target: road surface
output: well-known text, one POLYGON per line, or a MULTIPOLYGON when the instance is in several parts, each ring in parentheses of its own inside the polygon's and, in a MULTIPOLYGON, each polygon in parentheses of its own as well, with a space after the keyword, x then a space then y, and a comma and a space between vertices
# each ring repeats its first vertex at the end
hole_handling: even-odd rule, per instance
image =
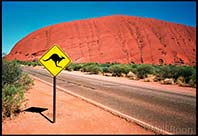
MULTIPOLYGON (((57 76, 57 86, 64 88, 80 95, 93 100, 132 117, 145 122, 153 126, 174 134, 196 134, 196 96, 179 93, 176 93, 165 90, 160 90, 146 87, 139 85, 133 85, 115 82, 103 79, 91 78, 79 75, 74 75, 69 72, 63 72, 57 76)), ((34 69, 30 67, 23 67, 23 71, 33 75, 48 82, 52 83, 52 77, 47 70, 43 69, 34 69)))

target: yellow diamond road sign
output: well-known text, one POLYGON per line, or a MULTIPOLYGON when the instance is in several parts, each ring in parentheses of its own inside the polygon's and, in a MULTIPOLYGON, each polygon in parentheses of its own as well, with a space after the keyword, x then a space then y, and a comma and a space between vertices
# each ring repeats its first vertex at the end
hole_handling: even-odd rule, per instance
POLYGON ((57 46, 59 45, 55 45, 45 53, 39 60, 39 61, 53 76, 57 76, 62 70, 66 68, 71 61, 69 57, 62 51, 60 47, 57 46))

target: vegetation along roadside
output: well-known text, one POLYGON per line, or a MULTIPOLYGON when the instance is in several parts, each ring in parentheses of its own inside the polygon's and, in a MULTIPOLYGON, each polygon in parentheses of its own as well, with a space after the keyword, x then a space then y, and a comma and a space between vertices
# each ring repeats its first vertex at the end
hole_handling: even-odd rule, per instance
POLYGON ((29 89, 30 89, 33 84, 34 84, 32 79, 28 76, 28 74, 23 73, 20 66, 17 61, 12 61, 10 62, 4 59, 2 59, 2 121, 9 117, 12 118, 18 114, 22 109, 25 105, 25 101, 24 93, 29 89))
MULTIPOLYGON (((101 74, 105 76, 110 76, 125 77, 132 80, 137 80, 142 79, 146 82, 159 82, 163 84, 178 84, 179 86, 188 87, 196 87, 196 66, 178 65, 162 65, 142 64, 135 64, 131 63, 129 64, 109 63, 102 64, 91 62, 89 63, 71 63, 66 69, 66 70, 71 71, 77 71, 86 72, 90 74, 101 74)), ((20 61, 16 60, 17 63, 20 64, 31 66, 38 66, 42 65, 37 61, 29 62, 20 61)))
POLYGON ((196 87, 196 66, 189 66, 169 65, 161 65, 141 64, 129 64, 109 63, 104 64, 94 63, 71 63, 66 69, 66 70, 73 71, 78 71, 87 72, 91 74, 101 74, 107 76, 111 76, 126 77, 132 80, 137 80, 142 79, 146 82, 159 82, 163 84, 178 84, 179 86, 192 87, 196 87))

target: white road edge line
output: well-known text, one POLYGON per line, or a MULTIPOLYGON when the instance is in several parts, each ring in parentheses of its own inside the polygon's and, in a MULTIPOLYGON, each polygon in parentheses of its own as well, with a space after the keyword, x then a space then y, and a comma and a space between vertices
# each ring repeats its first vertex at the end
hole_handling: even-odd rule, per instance
MULTIPOLYGON (((73 96, 80 98, 80 99, 85 101, 98 107, 113 114, 114 115, 115 115, 128 121, 134 122, 142 127, 146 129, 148 129, 156 133, 165 134, 173 135, 173 133, 168 132, 159 128, 153 126, 147 123, 137 119, 125 114, 111 108, 101 104, 95 101, 84 97, 70 91, 63 88, 59 86, 55 86, 59 89, 66 92, 67 93, 73 96)), ((48 85, 53 86, 52 83, 50 83, 34 76, 32 75, 30 75, 31 77, 40 81, 48 85)))

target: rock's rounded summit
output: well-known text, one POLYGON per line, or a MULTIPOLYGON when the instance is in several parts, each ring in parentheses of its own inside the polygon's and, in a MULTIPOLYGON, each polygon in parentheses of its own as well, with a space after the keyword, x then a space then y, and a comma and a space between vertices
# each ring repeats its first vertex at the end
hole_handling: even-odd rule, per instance
POLYGON ((121 15, 114 15, 112 16, 108 16, 61 23, 45 27, 33 32, 22 39, 17 43, 6 57, 6 59, 11 60, 15 59, 25 61, 29 61, 36 60, 42 56, 53 44, 58 44, 72 60, 72 62, 80 63, 81 62, 92 62, 105 63, 109 62, 128 63, 133 63, 140 64, 138 63, 155 64, 177 64, 196 65, 196 28, 179 24, 172 23, 155 19, 121 15))

